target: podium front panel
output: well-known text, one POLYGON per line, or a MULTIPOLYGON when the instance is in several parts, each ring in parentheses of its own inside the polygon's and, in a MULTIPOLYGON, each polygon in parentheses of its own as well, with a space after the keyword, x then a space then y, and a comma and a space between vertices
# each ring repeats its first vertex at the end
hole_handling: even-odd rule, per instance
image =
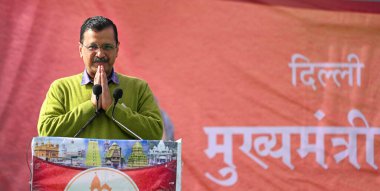
POLYGON ((63 190, 67 191, 82 190, 98 191, 103 190, 121 191, 130 190, 180 190, 181 160, 181 141, 143 140, 113 140, 95 139, 52 137, 35 137, 32 142, 32 179, 31 186, 32 190, 40 191, 49 190, 63 190))

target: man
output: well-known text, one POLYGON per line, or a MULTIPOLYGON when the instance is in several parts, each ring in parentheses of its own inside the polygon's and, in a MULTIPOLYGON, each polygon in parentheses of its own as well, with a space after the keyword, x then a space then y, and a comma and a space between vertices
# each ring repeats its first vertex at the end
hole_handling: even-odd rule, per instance
POLYGON ((79 132, 78 137, 91 138, 114 139, 137 139, 131 133, 115 123, 112 119, 113 100, 112 93, 117 87, 123 89, 123 96, 118 102, 115 108, 114 114, 114 118, 143 139, 147 139, 158 140, 162 138, 163 124, 158 106, 148 85, 145 81, 135 78, 115 73, 113 66, 118 54, 120 44, 118 40, 117 29, 114 23, 110 20, 101 16, 96 16, 87 19, 82 25, 80 33, 79 52, 86 68, 83 73, 57 80, 53 82, 47 94, 41 109, 38 124, 38 132, 40 136, 51 136, 72 137, 79 132), (92 87, 97 84, 101 85, 102 91, 97 104, 96 96, 92 92, 92 87), (91 123, 81 131, 82 128, 86 123, 95 113, 97 105, 100 112, 91 123))

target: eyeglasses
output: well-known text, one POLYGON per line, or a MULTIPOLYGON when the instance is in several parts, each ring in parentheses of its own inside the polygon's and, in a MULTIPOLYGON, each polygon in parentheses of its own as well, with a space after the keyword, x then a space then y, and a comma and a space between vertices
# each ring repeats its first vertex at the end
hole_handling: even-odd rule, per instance
POLYGON ((115 49, 116 47, 115 45, 109 44, 104 44, 100 46, 99 46, 96 44, 92 44, 88 46, 87 46, 83 44, 80 44, 84 47, 91 52, 95 52, 99 50, 99 48, 100 48, 105 51, 111 51, 115 49))

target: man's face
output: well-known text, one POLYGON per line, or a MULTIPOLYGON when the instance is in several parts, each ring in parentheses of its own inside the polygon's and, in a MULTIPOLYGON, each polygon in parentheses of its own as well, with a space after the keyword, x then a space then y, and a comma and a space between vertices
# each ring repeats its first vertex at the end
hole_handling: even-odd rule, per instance
POLYGON ((111 72, 116 58, 118 54, 118 44, 116 44, 114 36, 114 32, 112 27, 108 27, 100 31, 94 31, 90 29, 83 33, 83 42, 81 45, 79 42, 79 47, 80 55, 84 62, 87 72, 93 79, 99 65, 103 65, 107 76, 109 76, 111 72))

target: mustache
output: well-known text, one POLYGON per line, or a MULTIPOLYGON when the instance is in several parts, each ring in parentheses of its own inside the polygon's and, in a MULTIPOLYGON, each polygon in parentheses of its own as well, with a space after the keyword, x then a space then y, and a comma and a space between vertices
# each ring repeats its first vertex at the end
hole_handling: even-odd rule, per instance
POLYGON ((109 59, 105 57, 101 58, 95 57, 93 61, 93 63, 102 62, 108 62, 109 60, 109 59))

